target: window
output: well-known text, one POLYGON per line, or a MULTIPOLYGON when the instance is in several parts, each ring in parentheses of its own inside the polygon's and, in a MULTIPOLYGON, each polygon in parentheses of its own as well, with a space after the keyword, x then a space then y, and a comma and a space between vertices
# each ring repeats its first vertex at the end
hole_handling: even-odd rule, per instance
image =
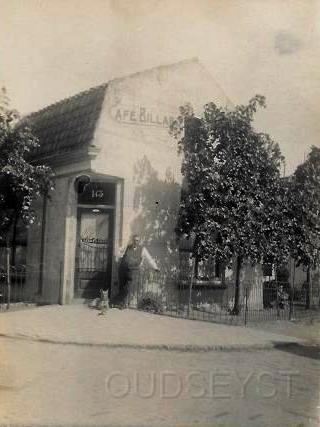
MULTIPOLYGON (((224 275, 223 265, 219 262, 213 257, 209 257, 208 259, 200 261, 198 260, 195 261, 195 284, 204 285, 212 283, 213 284, 222 284, 224 275)), ((180 240, 179 250, 180 268, 180 279, 182 283, 189 283, 192 273, 192 261, 191 254, 194 241, 194 237, 192 238, 186 238, 180 240)))
POLYGON ((222 272, 221 263, 218 261, 213 257, 210 257, 206 260, 196 262, 195 271, 196 278, 199 280, 203 280, 207 281, 217 279, 221 279, 222 275, 222 272))
MULTIPOLYGON (((14 266, 20 266, 26 264, 27 245, 27 230, 26 226, 22 221, 18 221, 15 229, 10 238, 11 254, 10 264, 14 266)), ((6 266, 6 242, 1 240, 0 247, 0 266, 6 266)))
MULTIPOLYGON (((223 277, 223 269, 221 263, 216 261, 214 258, 210 258, 204 261, 196 261, 195 268, 195 285, 200 284, 207 284, 216 282, 221 285, 223 277)), ((181 282, 186 284, 190 282, 190 280, 192 273, 192 260, 189 252, 185 251, 180 251, 179 255, 180 263, 180 278, 181 282)))
POLYGON ((273 275, 273 264, 269 263, 264 263, 262 267, 263 272, 263 276, 266 277, 272 277, 273 275))

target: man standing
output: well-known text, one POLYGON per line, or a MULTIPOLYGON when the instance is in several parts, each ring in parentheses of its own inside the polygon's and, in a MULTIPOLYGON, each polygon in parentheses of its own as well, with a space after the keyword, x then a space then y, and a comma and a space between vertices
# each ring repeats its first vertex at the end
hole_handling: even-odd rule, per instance
POLYGON ((155 271, 159 271, 158 266, 144 246, 140 244, 140 237, 137 235, 133 235, 131 243, 127 247, 119 265, 119 292, 117 298, 120 308, 128 307, 130 295, 134 295, 138 291, 139 273, 140 268, 143 262, 146 261, 149 267, 155 271))

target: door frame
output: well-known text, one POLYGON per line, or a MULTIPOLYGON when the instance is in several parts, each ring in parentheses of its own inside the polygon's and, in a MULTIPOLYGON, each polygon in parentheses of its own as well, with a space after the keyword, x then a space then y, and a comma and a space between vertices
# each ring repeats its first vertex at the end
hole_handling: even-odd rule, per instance
POLYGON ((112 273, 114 250, 114 237, 115 215, 115 210, 114 206, 96 205, 89 204, 87 205, 78 205, 77 209, 76 240, 75 262, 74 285, 74 299, 86 299, 79 294, 79 279, 80 281, 79 262, 80 240, 81 214, 84 212, 92 211, 93 209, 97 209, 101 212, 109 215, 109 235, 108 237, 110 250, 108 251, 107 268, 105 285, 103 289, 108 289, 111 293, 112 279, 112 273))

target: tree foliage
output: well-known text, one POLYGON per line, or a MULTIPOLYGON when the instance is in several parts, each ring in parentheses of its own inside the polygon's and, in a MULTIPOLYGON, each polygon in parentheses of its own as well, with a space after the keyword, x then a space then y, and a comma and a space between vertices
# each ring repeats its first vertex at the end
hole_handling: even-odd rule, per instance
POLYGON ((302 164, 298 166, 290 181, 288 182, 289 192, 289 201, 288 201, 291 232, 290 237, 291 254, 297 263, 311 268, 318 264, 320 260, 320 148, 312 146, 307 158, 302 164))
POLYGON ((222 261, 230 261, 232 257, 240 255, 249 259, 254 263, 260 261, 266 254, 271 256, 270 240, 276 236, 276 228, 274 222, 276 215, 275 209, 281 197, 280 165, 283 159, 278 145, 266 134, 256 132, 252 127, 252 121, 258 106, 265 106, 264 97, 256 96, 245 106, 237 106, 234 111, 225 111, 212 103, 206 105, 203 117, 195 120, 190 106, 181 109, 181 116, 172 124, 172 131, 176 137, 181 136, 181 123, 186 123, 186 132, 178 141, 180 149, 184 153, 182 171, 188 185, 181 202, 178 231, 187 234, 193 232, 198 236, 195 248, 196 255, 202 258, 213 254, 222 261))
POLYGON ((19 121, 20 117, 16 111, 9 108, 5 89, 2 89, 0 101, 0 240, 5 239, 13 224, 20 218, 26 224, 34 223, 35 217, 35 212, 32 206, 35 199, 42 195, 47 194, 49 190, 53 188, 53 174, 50 168, 44 165, 36 165, 30 161, 30 154, 39 144, 38 140, 29 127, 19 121))
MULTIPOLYGON (((213 103, 205 104, 202 117, 196 118, 190 104, 180 108, 180 116, 172 123, 171 130, 178 142, 179 151, 183 153, 182 170, 186 186, 181 200, 177 232, 188 236, 195 234, 194 256, 203 260, 211 255, 228 265, 236 256, 238 263, 236 285, 236 294, 239 287, 240 269, 243 261, 247 260, 254 264, 265 258, 273 258, 280 257, 279 244, 284 238, 281 231, 281 198, 284 191, 280 177, 280 169, 283 159, 278 145, 266 134, 255 131, 252 125, 254 115, 259 107, 265 107, 265 98, 258 95, 249 101, 248 105, 235 107, 232 111, 226 111, 213 103)), ((235 304, 235 311, 238 312, 238 293, 235 304)))

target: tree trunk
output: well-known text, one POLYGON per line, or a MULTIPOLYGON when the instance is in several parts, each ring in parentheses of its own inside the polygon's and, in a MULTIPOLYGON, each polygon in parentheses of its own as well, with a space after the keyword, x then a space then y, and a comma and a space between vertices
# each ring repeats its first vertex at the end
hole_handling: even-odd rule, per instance
POLYGON ((236 271, 235 284, 235 289, 234 306, 231 312, 232 315, 238 315, 240 312, 240 303, 239 305, 240 299, 240 276, 242 264, 242 257, 240 256, 238 256, 237 261, 236 271))
POLYGON ((6 239, 6 274, 7 294, 7 307, 8 311, 10 309, 11 297, 11 277, 10 260, 11 256, 10 239, 9 234, 8 232, 6 239))
POLYGON ((16 249, 16 239, 17 229, 18 215, 15 215, 13 223, 13 227, 11 243, 11 265, 13 266, 15 265, 16 249))
POLYGON ((311 289, 311 275, 310 266, 308 266, 307 271, 307 280, 306 297, 306 303, 305 307, 306 309, 310 309, 310 305, 311 289))
MULTIPOLYGON (((293 274, 291 287, 290 302, 289 316, 289 320, 292 320, 294 315, 294 305, 295 287, 295 274, 296 264, 294 259, 293 262, 293 274)), ((291 261, 290 262, 291 264, 291 261)))
POLYGON ((197 256, 196 255, 193 261, 194 263, 194 273, 193 275, 195 279, 198 279, 199 273, 199 257, 197 256))

